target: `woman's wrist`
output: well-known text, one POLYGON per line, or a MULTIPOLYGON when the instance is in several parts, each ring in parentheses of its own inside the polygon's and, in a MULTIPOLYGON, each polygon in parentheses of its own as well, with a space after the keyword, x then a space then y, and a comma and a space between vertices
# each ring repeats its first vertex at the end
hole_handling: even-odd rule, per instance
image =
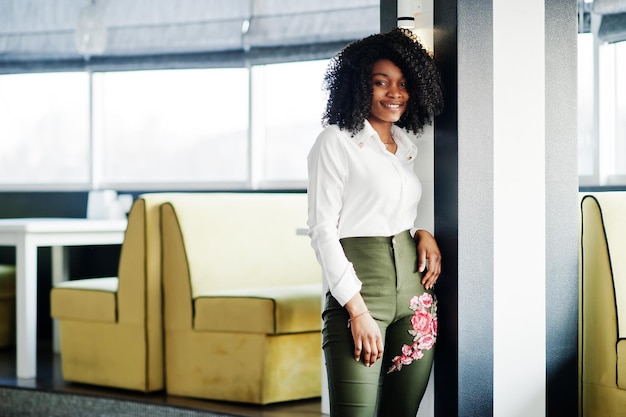
POLYGON ((348 327, 350 327, 350 323, 354 320, 365 315, 369 313, 369 310, 362 297, 360 293, 356 293, 346 304, 345 307, 347 311, 349 316, 348 323, 348 327))
POLYGON ((413 235, 414 240, 418 241, 423 235, 433 236, 427 230, 423 229, 417 229, 415 232, 414 237, 413 235))
POLYGON ((350 327, 352 322, 357 319, 365 315, 370 313, 368 309, 357 314, 351 316, 348 320, 348 328, 350 327))

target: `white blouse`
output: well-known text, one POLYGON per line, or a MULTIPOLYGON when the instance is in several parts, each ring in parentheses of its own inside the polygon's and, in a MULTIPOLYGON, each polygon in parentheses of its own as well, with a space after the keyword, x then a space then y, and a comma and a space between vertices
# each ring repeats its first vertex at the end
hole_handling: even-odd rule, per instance
POLYGON ((329 290, 342 306, 361 290, 361 283, 338 240, 347 237, 380 236, 391 236, 409 229, 414 236, 417 206, 422 194, 421 184, 413 168, 418 149, 403 129, 392 125, 392 136, 397 145, 397 152, 393 154, 387 150, 374 129, 366 119, 364 128, 354 136, 335 125, 328 126, 319 135, 308 156, 308 219, 309 235, 323 274, 324 292, 329 290))

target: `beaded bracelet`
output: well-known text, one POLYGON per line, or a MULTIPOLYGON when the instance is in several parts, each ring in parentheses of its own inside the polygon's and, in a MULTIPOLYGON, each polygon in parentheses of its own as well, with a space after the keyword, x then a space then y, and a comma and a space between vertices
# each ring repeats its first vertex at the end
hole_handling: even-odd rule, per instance
POLYGON ((366 310, 348 319, 348 322, 347 327, 350 328, 351 322, 361 316, 369 313, 369 310, 366 310))

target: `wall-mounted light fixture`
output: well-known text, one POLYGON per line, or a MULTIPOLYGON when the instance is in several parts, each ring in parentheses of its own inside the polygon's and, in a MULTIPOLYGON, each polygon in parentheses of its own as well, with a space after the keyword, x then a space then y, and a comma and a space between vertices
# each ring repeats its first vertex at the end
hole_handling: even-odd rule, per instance
POLYGON ((422 12, 422 0, 397 0, 397 26, 402 28, 411 29, 411 30, 415 28, 415 15, 422 12))
POLYGON ((107 41, 107 30, 104 22, 105 2, 102 0, 98 1, 92 0, 89 4, 83 7, 80 11, 77 24, 75 31, 75 44, 77 51, 87 59, 91 56, 103 54, 106 49, 107 41))
POLYGON ((397 0, 397 26, 411 30, 425 47, 432 52, 433 46, 433 31, 434 9, 434 0, 397 0))

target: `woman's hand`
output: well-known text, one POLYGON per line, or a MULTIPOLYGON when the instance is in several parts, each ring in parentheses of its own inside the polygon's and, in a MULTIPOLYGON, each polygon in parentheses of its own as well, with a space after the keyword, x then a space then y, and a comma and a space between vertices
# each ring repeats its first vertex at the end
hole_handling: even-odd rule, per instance
POLYGON ((354 357, 357 362, 362 357, 365 366, 372 366, 376 361, 382 357, 384 348, 383 348, 381 331, 378 325, 369 312, 365 303, 360 294, 356 294, 345 306, 351 317, 348 323, 351 330, 354 343, 354 357))
POLYGON ((422 278, 422 283, 426 289, 431 289, 437 281, 441 272, 441 254, 435 239, 427 230, 418 230, 414 237, 417 243, 418 271, 422 272, 426 271, 422 278), (426 270, 426 265, 428 266, 426 270))

